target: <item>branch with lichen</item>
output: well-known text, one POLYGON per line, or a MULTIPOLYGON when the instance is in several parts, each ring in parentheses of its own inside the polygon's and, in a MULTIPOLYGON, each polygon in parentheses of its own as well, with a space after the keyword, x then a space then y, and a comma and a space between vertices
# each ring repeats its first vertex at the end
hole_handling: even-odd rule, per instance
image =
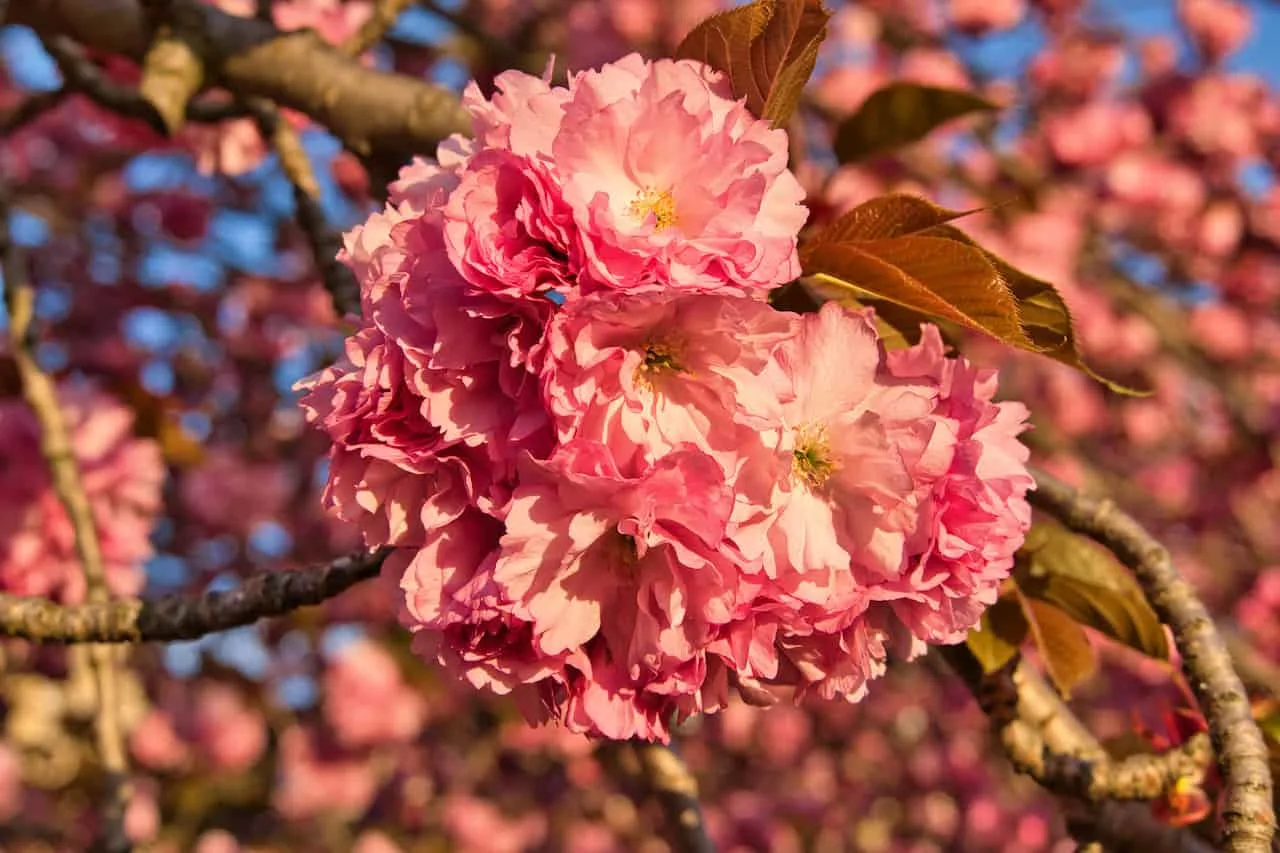
MULTIPOLYGON (((34 414, 39 427, 41 452, 49 471, 53 489, 71 524, 77 556, 85 578, 88 602, 93 605, 108 606, 110 601, 100 543, 88 497, 82 482, 53 379, 41 369, 32 350, 35 291, 27 281, 22 255, 9 230, 8 183, 0 176, 0 260, 3 270, 10 351, 19 375, 23 397, 34 414)), ((100 842, 103 850, 128 850, 130 846, 122 828, 129 795, 124 733, 119 716, 119 690, 117 663, 109 646, 91 645, 88 658, 97 691, 95 726, 97 747, 106 778, 105 828, 100 842)))
POLYGON ((320 201, 320 188, 310 161, 298 135, 272 103, 260 99, 249 99, 246 103, 249 113, 254 119, 262 136, 271 143, 279 158, 282 169, 292 185, 298 221, 305 234, 323 282, 340 317, 360 312, 360 294, 359 287, 350 269, 336 259, 341 243, 335 231, 328 226, 320 201))
POLYGON ((378 574, 388 550, 374 552, 359 552, 322 565, 295 571, 271 571, 249 577, 235 589, 197 594, 178 594, 147 600, 130 599, 62 606, 46 599, 0 594, 0 634, 47 643, 128 643, 190 640, 288 613, 305 606, 317 605, 378 574))
POLYGON ((1185 771, 1198 780, 1210 758, 1203 739, 1191 739, 1194 744, 1158 755, 1138 756, 1115 763, 1088 729, 1036 671, 1017 658, 997 673, 987 674, 965 645, 943 647, 940 653, 973 694, 988 717, 1014 767, 1057 796, 1071 835, 1082 845, 1097 843, 1111 853, 1165 851, 1169 853, 1213 853, 1213 848, 1190 831, 1160 822, 1143 800, 1157 799, 1185 771))
POLYGON ((1169 553, 1137 521, 1109 501, 1092 498, 1042 472, 1035 472, 1037 487, 1028 497, 1034 506, 1056 518, 1067 527, 1108 547, 1135 575, 1156 613, 1171 629, 1182 660, 1183 669, 1207 721, 1218 764, 1226 789, 1223 812, 1225 850, 1235 853, 1269 853, 1276 826, 1272 797, 1273 785, 1268 764, 1268 753, 1263 736, 1252 716, 1250 702, 1227 647, 1205 607, 1173 565, 1169 553))

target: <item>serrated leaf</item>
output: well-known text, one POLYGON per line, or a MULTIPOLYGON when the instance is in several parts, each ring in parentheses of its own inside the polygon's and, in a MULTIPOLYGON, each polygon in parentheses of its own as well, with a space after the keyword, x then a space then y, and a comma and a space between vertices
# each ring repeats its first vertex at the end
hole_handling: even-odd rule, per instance
POLYGON ((1018 322, 1017 304, 997 271, 980 249, 952 240, 938 237, 908 236, 889 239, 810 243, 801 249, 801 259, 806 273, 815 276, 823 286, 846 289, 891 302, 930 317, 938 317, 988 334, 1013 345, 1028 348, 1031 344, 1018 322))
POLYGON ((1120 394, 1145 395, 1100 375, 1084 362, 1078 350, 1070 310, 1051 284, 1028 274, 987 250, 949 222, 976 211, 953 211, 916 196, 896 194, 870 199, 813 234, 801 247, 801 259, 812 291, 823 300, 852 296, 865 303, 872 299, 896 304, 899 309, 889 323, 910 339, 906 327, 926 320, 950 322, 985 333, 1019 349, 1039 353, 1076 368, 1120 394))
POLYGON ((923 233, 957 240, 980 248, 1002 276, 1018 304, 1019 318, 1026 333, 1039 353, 1079 370, 1117 393, 1130 396, 1147 396, 1151 393, 1130 388, 1100 375, 1085 363, 1077 347, 1073 318, 1067 305, 1051 283, 1035 277, 1019 269, 998 256, 981 248, 970 236, 951 225, 940 224, 923 233))
POLYGON ((801 93, 813 70, 821 43, 825 39, 830 15, 820 0, 757 0, 746 5, 711 16, 695 26, 676 50, 675 58, 698 60, 726 73, 735 96, 745 98, 747 107, 754 114, 780 127, 786 124, 799 102, 801 93))
POLYGON ((918 141, 940 126, 955 119, 978 112, 989 112, 997 109, 996 105, 971 92, 896 81, 872 93, 855 113, 840 123, 835 133, 834 150, 841 163, 855 162, 918 141))
POLYGON ((1017 600, 1011 596, 1003 596, 983 614, 979 627, 969 632, 965 643, 988 675, 1000 669, 1016 656, 1028 633, 1029 625, 1017 600))
POLYGON ((917 234, 979 211, 958 211, 941 207, 923 197, 909 194, 895 193, 875 197, 851 209, 811 236, 810 244, 887 239, 917 234))
POLYGON ((1096 670, 1096 655, 1085 631, 1071 616, 1053 605, 1031 598, 1019 591, 1017 595, 1029 627, 1030 635, 1040 653, 1047 674, 1062 695, 1067 698, 1076 686, 1091 675, 1096 670))
POLYGON ((1053 605, 1076 621, 1153 658, 1168 660, 1169 648, 1165 630, 1134 579, 1106 550, 1054 523, 1045 521, 1033 525, 1015 561, 1014 578, 1020 593, 1030 598, 1053 605))

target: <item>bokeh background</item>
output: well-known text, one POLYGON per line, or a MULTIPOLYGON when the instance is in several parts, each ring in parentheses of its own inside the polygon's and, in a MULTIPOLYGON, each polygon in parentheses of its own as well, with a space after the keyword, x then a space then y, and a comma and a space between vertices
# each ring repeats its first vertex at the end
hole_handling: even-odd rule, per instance
MULTIPOLYGON (((1233 638, 1263 667, 1280 665, 1280 192, 1280 4, 1269 0, 872 0, 827 3, 837 13, 796 131, 799 171, 818 223, 880 192, 921 192, 950 207, 991 207, 961 224, 1015 264, 1058 285, 1075 314, 1085 356, 1103 373, 1155 393, 1127 399, 1058 364, 973 339, 964 343, 972 360, 1002 367, 1003 395, 1031 405, 1035 460, 1066 479, 1107 490, 1160 535, 1233 638), (896 78, 980 91, 1006 106, 996 121, 961 122, 917 145, 855 166, 839 166, 831 151, 831 127, 876 88, 896 78)), ((171 140, 76 95, 0 140, 15 204, 10 226, 31 259, 41 329, 40 362, 69 387, 100 395, 77 419, 77 442, 99 448, 101 499, 131 519, 113 584, 149 594, 235 587, 246 574, 322 562, 357 545, 353 532, 323 514, 324 440, 306 429, 291 386, 339 352, 343 331, 294 216, 293 189, 247 119, 189 128, 171 140)), ((567 851, 663 850, 653 810, 627 796, 584 738, 525 725, 513 707, 446 679, 413 654, 377 581, 317 609, 196 641, 134 650, 126 701, 135 792, 125 825, 136 840, 158 850, 567 851)), ((723 851, 1022 852, 1072 850, 1052 801, 1010 770, 967 690, 933 659, 893 667, 863 703, 733 709, 684 727, 678 742, 701 784, 709 827, 723 851)), ((364 61, 456 88, 511 66, 583 68, 635 51, 667 55, 714 0, 479 0, 415 5, 364 61)), ((82 851, 95 830, 91 698, 74 651, 3 642, 0 849, 82 851)), ((2 401, 0 422, 0 587, 75 600, 76 590, 38 568, 67 561, 68 543, 28 484, 33 447, 12 399, 2 401)), ((1103 665, 1072 699, 1100 736, 1123 743, 1164 731, 1186 700, 1167 668, 1094 638, 1103 665)), ((324 128, 296 115, 331 225, 348 228, 376 206, 368 172, 324 128)), ((62 83, 58 68, 32 31, 1 28, 0 116, 62 83)), ((364 0, 276 0, 270 12, 280 29, 312 27, 337 44, 369 14, 364 0)), ((135 74, 121 59, 90 57, 120 80, 135 74)), ((210 0, 233 14, 255 14, 254 2, 210 0)), ((11 377, 0 375, 4 398, 17 394, 11 377)))

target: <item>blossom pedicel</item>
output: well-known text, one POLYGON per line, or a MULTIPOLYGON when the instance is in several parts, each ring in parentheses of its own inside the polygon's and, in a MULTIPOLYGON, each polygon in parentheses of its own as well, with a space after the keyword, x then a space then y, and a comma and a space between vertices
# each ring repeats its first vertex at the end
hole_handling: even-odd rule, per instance
POLYGON ((451 139, 401 172, 385 209, 348 234, 343 257, 362 283, 363 320, 342 361, 302 383, 305 409, 333 440, 326 500, 340 516, 359 525, 368 546, 397 546, 384 568, 402 589, 401 619, 417 636, 415 647, 478 686, 513 695, 532 720, 555 718, 574 730, 617 738, 667 739, 673 721, 723 707, 733 686, 758 699, 777 687, 856 701, 894 648, 906 656, 962 638, 996 596, 1030 521, 1023 406, 993 402, 995 374, 948 357, 933 326, 909 349, 885 352, 871 313, 829 305, 803 317, 770 308, 767 293, 800 275, 796 237, 807 216, 801 186, 787 168, 787 137, 734 100, 722 75, 696 62, 631 57, 570 78, 567 89, 516 71, 501 75, 491 100, 470 88, 465 99, 477 127, 475 140, 451 139))

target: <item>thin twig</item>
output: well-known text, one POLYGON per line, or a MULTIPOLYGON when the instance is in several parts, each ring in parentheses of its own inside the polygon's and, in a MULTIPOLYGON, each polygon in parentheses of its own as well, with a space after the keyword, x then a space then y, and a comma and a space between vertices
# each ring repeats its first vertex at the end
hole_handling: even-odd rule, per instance
POLYGON ((1177 574, 1167 551, 1132 518, 1109 501, 1088 497, 1043 472, 1035 472, 1038 488, 1028 496, 1034 506, 1054 516, 1066 526, 1108 547, 1133 571, 1156 612, 1172 630, 1185 673, 1206 718, 1226 791, 1223 812, 1225 850, 1231 853, 1269 853, 1276 826, 1272 800, 1273 783, 1268 766, 1268 752, 1261 732, 1254 720, 1244 686, 1233 667, 1231 656, 1207 611, 1189 584, 1177 574))
POLYGON ((337 48, 344 54, 351 57, 358 57, 377 44, 394 25, 399 17, 415 0, 380 0, 374 4, 371 15, 353 35, 337 48))
MULTIPOLYGON (((0 244, 8 314, 10 353, 17 367, 24 397, 39 423, 41 452, 49 470, 52 486, 72 526, 76 551, 85 578, 88 603, 107 606, 110 599, 100 543, 88 497, 81 479, 53 379, 40 369, 32 350, 32 328, 35 300, 34 290, 27 281, 20 250, 9 231, 9 194, 7 182, 0 176, 0 244)), ((125 736, 119 716, 118 670, 110 647, 94 644, 88 651, 97 691, 95 726, 97 746, 106 776, 106 800, 104 806, 104 830, 99 842, 101 849, 112 853, 131 849, 122 825, 129 797, 125 736)))
POLYGON ((360 294, 359 287, 350 269, 336 259, 341 245, 337 234, 328 226, 320 201, 320 189, 310 161, 297 134, 272 103, 261 99, 248 99, 246 104, 263 137, 271 143, 279 156, 282 168, 293 187, 298 220, 305 234, 323 282, 340 317, 360 312, 360 294))
POLYGON ((190 640, 287 613, 299 608, 319 604, 378 574, 387 551, 356 553, 322 565, 296 571, 272 571, 249 577, 234 590, 189 594, 177 594, 149 600, 133 599, 75 605, 60 605, 46 599, 0 594, 0 633, 39 642, 58 643, 134 643, 190 640))
POLYGON ((166 133, 164 120, 154 106, 139 94, 136 88, 118 83, 107 77, 102 70, 86 57, 83 50, 71 39, 60 35, 45 39, 44 45, 57 64, 63 75, 66 88, 82 93, 99 104, 125 116, 142 120, 160 133, 166 133))

